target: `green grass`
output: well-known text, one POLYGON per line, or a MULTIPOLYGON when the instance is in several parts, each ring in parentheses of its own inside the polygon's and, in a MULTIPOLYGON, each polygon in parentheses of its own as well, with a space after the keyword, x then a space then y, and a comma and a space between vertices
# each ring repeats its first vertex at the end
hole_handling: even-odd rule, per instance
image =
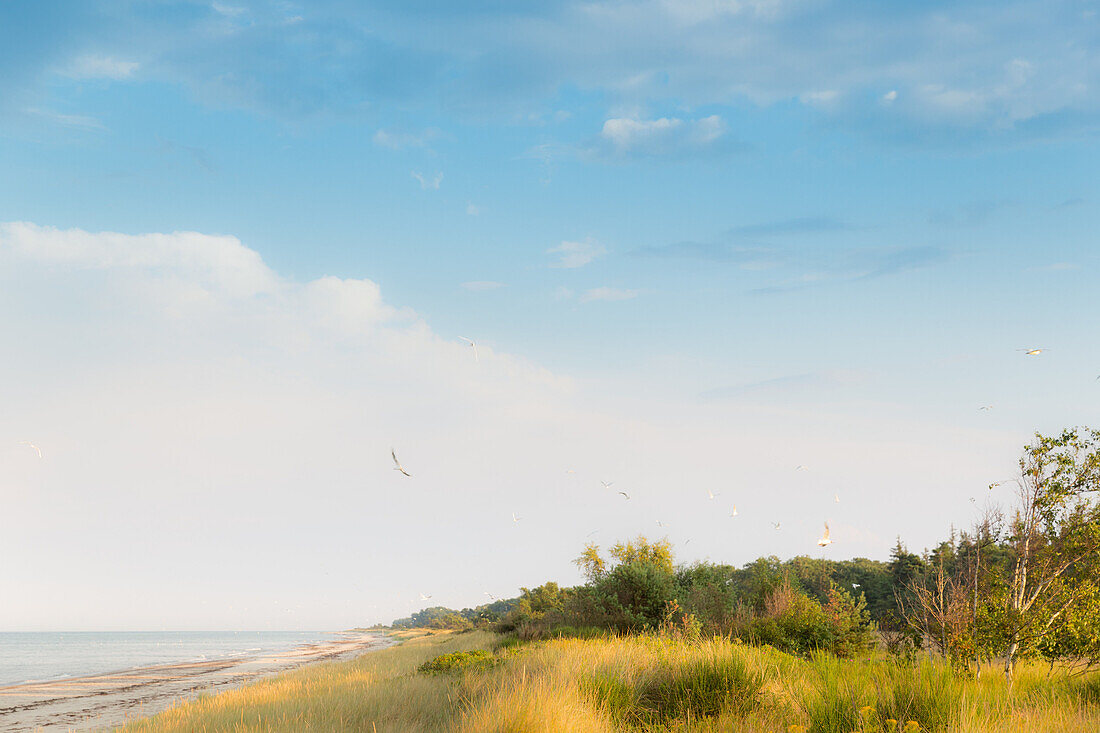
POLYGON ((902 666, 887 658, 843 660, 822 653, 809 660, 721 639, 690 642, 656 636, 561 638, 524 644, 483 632, 410 636, 399 646, 367 654, 354 661, 315 665, 218 695, 203 697, 127 727, 128 731, 443 731, 458 733, 545 731, 614 731, 863 733, 912 730, 987 733, 1006 731, 1080 733, 1100 731, 1100 677, 1056 673, 1048 678, 1044 665, 1021 665, 1011 691, 997 670, 989 670, 976 679, 956 678, 947 666, 928 660, 902 666))

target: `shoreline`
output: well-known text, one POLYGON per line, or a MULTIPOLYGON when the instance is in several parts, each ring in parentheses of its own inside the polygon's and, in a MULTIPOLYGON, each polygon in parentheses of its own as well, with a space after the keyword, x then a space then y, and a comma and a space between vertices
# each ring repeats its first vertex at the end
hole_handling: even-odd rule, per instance
POLYGON ((218 692, 312 663, 345 659, 393 645, 396 641, 381 631, 340 631, 334 640, 303 644, 288 650, 249 656, 145 666, 119 671, 0 686, 0 732, 33 730, 38 731, 85 731, 109 728, 161 712, 177 702, 208 692, 218 692))

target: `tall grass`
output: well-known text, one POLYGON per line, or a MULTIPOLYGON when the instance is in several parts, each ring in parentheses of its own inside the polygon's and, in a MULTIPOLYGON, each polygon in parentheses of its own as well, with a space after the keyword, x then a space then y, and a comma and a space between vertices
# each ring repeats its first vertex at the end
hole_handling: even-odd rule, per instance
POLYGON ((516 645, 484 632, 416 637, 397 647, 368 654, 354 661, 310 667, 223 694, 201 698, 129 727, 129 731, 448 731, 454 733, 660 731, 694 732, 713 731, 837 733, 904 731, 986 733, 1009 731, 1100 732, 1100 677, 1047 676, 1046 667, 1021 665, 1011 691, 995 671, 975 680, 955 677, 947 666, 929 661, 904 666, 884 657, 845 661, 823 653, 806 659, 722 639, 695 641, 654 636, 559 639, 516 645), (416 671, 423 664, 443 655, 451 655, 424 667, 430 674, 416 671))

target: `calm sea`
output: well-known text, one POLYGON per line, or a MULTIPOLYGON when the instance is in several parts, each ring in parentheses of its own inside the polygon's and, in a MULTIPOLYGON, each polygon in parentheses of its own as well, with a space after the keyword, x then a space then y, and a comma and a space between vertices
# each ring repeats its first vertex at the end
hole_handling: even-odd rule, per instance
POLYGON ((239 657, 247 657, 290 649, 305 643, 332 639, 334 635, 323 632, 238 631, 234 632, 0 632, 0 686, 32 681, 41 681, 123 670, 149 665, 239 657))

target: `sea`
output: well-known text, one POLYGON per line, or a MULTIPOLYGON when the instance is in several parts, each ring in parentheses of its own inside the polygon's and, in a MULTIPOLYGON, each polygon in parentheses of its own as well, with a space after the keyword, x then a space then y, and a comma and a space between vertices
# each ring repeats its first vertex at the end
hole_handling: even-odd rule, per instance
POLYGON ((245 658, 288 650, 307 643, 332 640, 336 634, 326 632, 290 631, 186 631, 180 632, 142 631, 138 632, 0 632, 0 686, 30 682, 45 681, 125 670, 153 665, 231 658, 245 658))

